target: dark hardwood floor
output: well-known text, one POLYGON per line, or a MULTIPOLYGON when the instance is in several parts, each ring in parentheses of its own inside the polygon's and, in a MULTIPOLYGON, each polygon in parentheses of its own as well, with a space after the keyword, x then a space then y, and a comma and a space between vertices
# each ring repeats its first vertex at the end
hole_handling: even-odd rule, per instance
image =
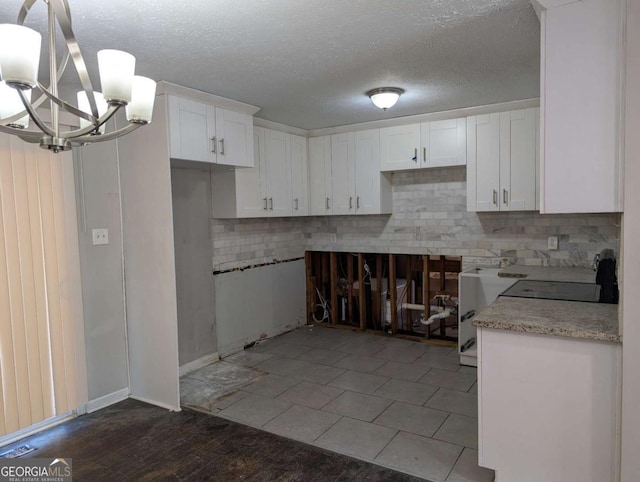
POLYGON ((196 481, 230 481, 237 480, 262 481, 419 481, 420 479, 341 455, 209 415, 193 411, 171 412, 130 399, 94 413, 85 415, 23 440, 13 446, 29 443, 38 447, 37 451, 28 455, 34 457, 61 457, 73 459, 73 480, 78 481, 120 481, 139 480, 154 481, 173 480, 196 481))

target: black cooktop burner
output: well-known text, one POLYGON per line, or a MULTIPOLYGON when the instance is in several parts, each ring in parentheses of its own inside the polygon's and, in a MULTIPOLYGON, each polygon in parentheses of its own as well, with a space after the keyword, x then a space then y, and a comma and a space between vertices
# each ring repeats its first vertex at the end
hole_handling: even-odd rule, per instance
POLYGON ((527 298, 592 302, 599 302, 600 286, 594 283, 565 282, 549 281, 523 280, 519 280, 501 294, 500 296, 527 298))

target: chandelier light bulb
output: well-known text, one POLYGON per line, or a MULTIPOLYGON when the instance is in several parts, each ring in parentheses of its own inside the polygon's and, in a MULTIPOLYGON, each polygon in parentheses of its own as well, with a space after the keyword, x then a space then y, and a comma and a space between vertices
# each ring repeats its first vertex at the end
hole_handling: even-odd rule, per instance
POLYGON ((134 76, 133 80, 132 97, 131 101, 126 107, 126 117, 128 122, 144 124, 150 123, 152 118, 153 108, 155 99, 156 85, 155 81, 146 77, 138 76, 134 76))
POLYGON ((118 104, 127 105, 131 100, 131 96, 133 80, 135 69, 135 57, 129 53, 118 50, 108 49, 97 52, 102 92, 106 101, 110 104, 118 104))
POLYGON ((36 31, 21 25, 11 24, 0 24, 0 76, 8 85, 24 89, 29 89, 35 87, 37 83, 41 44, 41 35, 36 31))

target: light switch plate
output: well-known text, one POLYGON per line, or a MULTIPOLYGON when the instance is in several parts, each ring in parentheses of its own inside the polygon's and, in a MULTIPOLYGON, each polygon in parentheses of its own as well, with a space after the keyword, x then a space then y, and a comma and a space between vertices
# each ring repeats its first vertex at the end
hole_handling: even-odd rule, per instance
POLYGON ((548 239, 548 249, 551 250, 558 250, 558 237, 556 236, 549 236, 548 239))
POLYGON ((108 245, 109 241, 108 228, 101 228, 99 229, 92 229, 92 245, 108 245))

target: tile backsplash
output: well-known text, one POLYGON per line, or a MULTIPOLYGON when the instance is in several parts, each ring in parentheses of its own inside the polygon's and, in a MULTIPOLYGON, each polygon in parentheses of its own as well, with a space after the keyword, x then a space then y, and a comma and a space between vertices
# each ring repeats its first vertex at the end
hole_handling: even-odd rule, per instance
POLYGON ((536 266, 568 266, 589 267, 594 256, 604 248, 611 248, 619 253, 620 214, 578 214, 542 215, 532 212, 507 212, 475 213, 466 211, 466 167, 454 167, 393 173, 393 215, 339 216, 238 220, 211 220, 214 252, 214 268, 226 269, 301 256, 307 250, 429 254, 439 254, 463 256, 465 266, 477 264, 498 264, 505 258, 509 264, 522 264, 536 266), (547 236, 558 236, 559 250, 547 250, 547 236))

